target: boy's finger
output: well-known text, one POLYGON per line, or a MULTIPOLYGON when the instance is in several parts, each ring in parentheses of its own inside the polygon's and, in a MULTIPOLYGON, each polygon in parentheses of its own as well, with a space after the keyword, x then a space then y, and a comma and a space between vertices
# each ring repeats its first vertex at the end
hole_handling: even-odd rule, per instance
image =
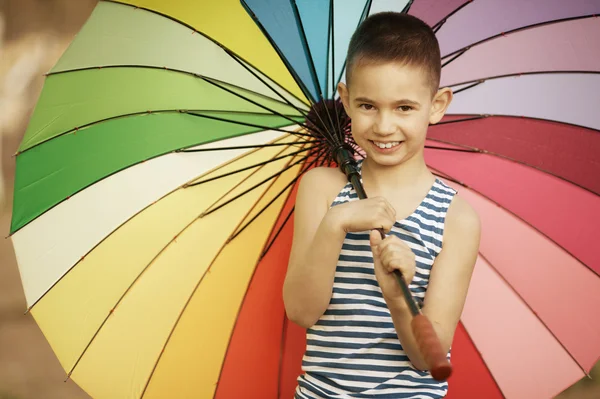
POLYGON ((371 247, 377 247, 381 244, 382 240, 380 233, 376 230, 371 230, 370 235, 370 243, 371 247))

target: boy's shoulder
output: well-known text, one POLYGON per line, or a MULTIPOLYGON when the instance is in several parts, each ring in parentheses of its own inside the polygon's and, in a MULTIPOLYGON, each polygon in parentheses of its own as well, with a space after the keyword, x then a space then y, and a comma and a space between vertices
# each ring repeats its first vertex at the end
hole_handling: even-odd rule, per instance
POLYGON ((481 227, 481 222, 478 214, 471 204, 464 199, 458 192, 453 198, 448 209, 446 217, 446 223, 447 229, 455 235, 458 235, 463 237, 472 236, 479 236, 481 227))
POLYGON ((305 189, 313 191, 315 194, 318 193, 326 197, 327 201, 333 201, 340 191, 348 182, 347 178, 339 168, 329 167, 315 167, 306 172, 302 177, 301 182, 301 186, 305 189))

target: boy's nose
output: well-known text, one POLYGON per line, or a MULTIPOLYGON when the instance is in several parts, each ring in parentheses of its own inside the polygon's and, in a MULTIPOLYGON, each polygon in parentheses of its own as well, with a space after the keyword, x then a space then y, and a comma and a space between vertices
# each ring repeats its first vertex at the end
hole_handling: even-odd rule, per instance
POLYGON ((396 126, 391 117, 382 113, 377 119, 373 127, 373 132, 380 135, 390 135, 396 132, 396 126))

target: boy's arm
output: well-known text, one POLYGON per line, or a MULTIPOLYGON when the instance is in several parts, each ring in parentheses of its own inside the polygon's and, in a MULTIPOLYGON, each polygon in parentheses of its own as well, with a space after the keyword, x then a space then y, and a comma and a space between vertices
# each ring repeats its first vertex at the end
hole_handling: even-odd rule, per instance
MULTIPOLYGON (((440 340, 443 352, 447 353, 452 343, 455 331, 463 309, 474 266, 478 255, 480 236, 480 224, 479 217, 469 204, 457 195, 449 208, 446 218, 443 248, 437 257, 431 271, 428 288, 425 296, 422 313, 429 318, 440 340)), ((403 300, 388 305, 400 340, 407 354, 416 368, 423 370, 427 368, 413 335, 410 324, 412 317, 405 303, 403 300)))
POLYGON ((345 184, 343 177, 331 168, 317 168, 305 173, 299 185, 294 213, 294 235, 288 267, 283 289, 283 299, 288 318, 304 328, 312 327, 325 311, 331 298, 336 265, 346 233, 336 219, 335 211, 329 211, 328 194, 335 197, 334 191, 342 188, 345 184))

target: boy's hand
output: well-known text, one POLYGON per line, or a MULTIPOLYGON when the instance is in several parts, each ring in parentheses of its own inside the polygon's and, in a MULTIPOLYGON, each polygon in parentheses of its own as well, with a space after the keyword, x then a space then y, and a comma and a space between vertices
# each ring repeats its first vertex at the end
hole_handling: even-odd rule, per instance
POLYGON ((416 271, 416 263, 415 256, 409 246, 396 236, 390 234, 383 241, 378 231, 371 231, 370 236, 370 242, 373 254, 375 275, 384 297, 389 306, 389 301, 400 306, 405 306, 403 294, 401 289, 393 273, 395 269, 399 270, 408 285, 412 282, 416 271))
POLYGON ((380 228, 389 233, 396 220, 396 213, 394 209, 386 199, 382 197, 373 197, 367 199, 347 202, 333 207, 330 211, 335 214, 341 228, 346 232, 360 232, 380 228))

